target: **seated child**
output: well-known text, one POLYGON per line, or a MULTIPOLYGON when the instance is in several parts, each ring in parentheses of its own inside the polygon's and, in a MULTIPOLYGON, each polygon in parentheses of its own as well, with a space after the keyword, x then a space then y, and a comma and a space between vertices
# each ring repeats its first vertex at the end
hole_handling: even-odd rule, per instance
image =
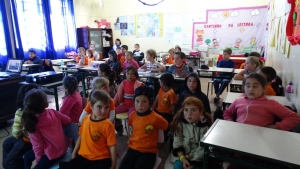
POLYGON ((138 57, 139 58, 135 61, 142 61, 144 58, 144 54, 141 50, 140 52, 140 48, 139 44, 135 44, 134 46, 135 50, 133 52, 134 57, 138 57))
MULTIPOLYGON (((216 78, 215 78, 213 83, 215 91, 216 97, 214 98, 214 102, 219 102, 220 98, 221 97, 219 97, 230 82, 232 77, 232 73, 219 73, 216 78), (220 83, 222 85, 219 87, 220 83)), ((223 60, 222 60, 218 63, 217 67, 224 68, 234 68, 234 62, 230 59, 232 52, 233 51, 229 48, 227 48, 223 50, 223 60)))
POLYGON ((122 55, 121 48, 122 47, 117 47, 116 53, 117 53, 118 60, 119 62, 122 55))
POLYGON ((128 46, 126 45, 122 45, 121 50, 122 55, 121 55, 119 60, 121 64, 122 67, 124 67, 125 58, 125 54, 126 54, 128 50, 128 46))
POLYGON ((88 58, 86 57, 86 53, 85 48, 81 47, 79 47, 78 50, 78 56, 76 58, 76 63, 81 66, 88 65, 88 58))
POLYGON ((108 64, 104 63, 103 63, 99 65, 98 74, 98 76, 103 77, 104 77, 109 80, 109 93, 112 98, 114 97, 117 91, 117 87, 115 83, 116 75, 115 71, 112 69, 111 68, 108 64))
POLYGON ((93 57, 93 51, 91 49, 87 49, 89 50, 86 50, 86 55, 88 62, 89 63, 85 64, 91 66, 92 65, 92 61, 96 60, 95 59, 94 55, 93 57))
POLYGON ((170 125, 170 129, 174 137, 173 147, 174 147, 165 164, 165 168, 183 169, 184 168, 193 168, 197 169, 202 168, 202 163, 204 156, 204 147, 200 146, 200 142, 203 137, 208 130, 212 123, 210 115, 205 112, 202 102, 198 99, 194 97, 187 97, 184 101, 180 110, 175 116, 171 124, 170 125))
POLYGON ((96 51, 95 50, 95 45, 94 44, 90 44, 89 47, 90 50, 92 50, 92 53, 95 61, 99 61, 100 57, 98 52, 96 51))
POLYGON ((158 133, 158 129, 166 130, 168 127, 168 122, 162 117, 151 110, 151 106, 153 102, 154 97, 153 96, 153 92, 152 88, 145 86, 141 86, 135 89, 134 98, 136 111, 132 112, 132 113, 129 117, 128 123, 132 128, 132 134, 130 138, 127 152, 121 162, 119 169, 153 169, 155 163, 158 150, 157 147, 158 133))
POLYGON ((109 60, 107 62, 111 68, 115 71, 116 75, 119 76, 122 70, 122 68, 121 64, 118 60, 116 52, 113 50, 112 50, 108 52, 109 60))
POLYGON ((131 51, 127 51, 125 54, 125 56, 124 69, 125 71, 127 67, 132 66, 136 67, 136 69, 139 69, 139 67, 138 63, 134 60, 133 53, 131 51))
POLYGON ((177 76, 182 77, 186 77, 190 72, 188 66, 187 67, 184 63, 185 54, 181 52, 176 52, 174 56, 174 65, 171 66, 168 70, 169 73, 174 74, 177 76))
POLYGON ((290 110, 283 105, 274 100, 266 98, 264 93, 267 83, 266 79, 261 75, 257 73, 252 73, 246 77, 243 83, 243 88, 245 92, 245 97, 236 99, 224 112, 224 120, 235 121, 239 123, 249 124, 252 125, 271 128, 288 131, 290 130, 300 122, 300 118, 298 114, 290 110), (276 116, 282 120, 279 122, 275 122, 276 116))
POLYGON ((246 76, 250 74, 251 73, 257 73, 259 69, 260 63, 258 58, 254 56, 249 56, 246 60, 245 65, 245 69, 239 73, 234 76, 234 80, 244 80, 246 76))
POLYGON ((264 67, 263 67, 257 72, 266 78, 267 82, 266 90, 265 91, 265 95, 269 95, 276 96, 276 94, 271 85, 272 81, 276 78, 277 74, 276 76, 276 70, 274 68, 268 66, 264 67))
MULTIPOLYGON (((160 80, 160 89, 152 107, 152 111, 153 110, 164 118, 170 124, 173 118, 174 110, 175 105, 178 99, 178 98, 173 89, 172 90, 172 86, 174 79, 173 75, 168 73, 164 73, 166 74, 162 74, 159 80, 160 80)), ((165 130, 164 133, 165 143, 167 140, 167 135, 169 131, 170 130, 165 130)))
POLYGON ((72 159, 68 162, 63 162, 59 164, 60 169, 69 169, 73 168, 88 169, 93 169, 97 168, 106 169, 116 168, 116 136, 114 132, 114 127, 112 123, 106 118, 109 113, 109 109, 111 101, 111 99, 107 92, 99 90, 100 91, 94 91, 91 95, 91 104, 92 114, 84 117, 81 126, 79 130, 79 137, 77 141, 72 155, 72 159))
POLYGON ((157 55, 155 50, 154 49, 150 49, 146 51, 146 58, 147 62, 142 66, 139 69, 139 71, 150 71, 155 72, 164 71, 166 70, 165 66, 156 61, 155 62, 156 55, 157 55))
POLYGON ((181 107, 184 100, 187 98, 192 96, 198 98, 203 104, 205 112, 209 113, 210 115, 211 111, 210 104, 208 98, 201 90, 201 85, 199 77, 197 73, 193 72, 192 71, 185 79, 185 88, 186 90, 182 93, 180 94, 179 99, 175 107, 175 113, 177 113, 181 107))
POLYGON ((166 63, 169 64, 174 64, 174 56, 175 50, 176 49, 172 48, 167 52, 169 53, 169 57, 166 59, 166 63))
POLYGON ((32 149, 32 144, 31 144, 29 136, 27 132, 23 130, 24 123, 21 119, 23 112, 24 107, 23 102, 24 99, 27 92, 33 89, 38 89, 38 86, 35 84, 26 84, 21 87, 18 92, 16 103, 17 110, 15 114, 14 121, 12 128, 12 136, 9 137, 5 139, 2 145, 3 157, 2 162, 3 168, 7 169, 11 169, 16 168, 14 169, 23 168, 24 166, 23 157, 24 155, 27 151, 32 149))
MULTIPOLYGON (((244 54, 246 55, 243 56, 247 57, 252 56, 257 56, 255 57, 260 58, 260 54, 257 52, 251 52, 250 54, 246 53, 249 55, 244 54)), ((240 69, 244 69, 245 67, 245 63, 242 63, 240 67, 240 69)), ((263 63, 261 60, 260 62, 260 67, 264 66, 263 65, 263 63)))

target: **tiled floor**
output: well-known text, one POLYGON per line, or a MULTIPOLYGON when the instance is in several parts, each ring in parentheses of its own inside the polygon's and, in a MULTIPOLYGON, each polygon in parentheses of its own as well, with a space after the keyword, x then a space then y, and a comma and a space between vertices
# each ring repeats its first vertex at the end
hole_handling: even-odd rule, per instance
MULTIPOLYGON (((117 136, 117 151, 118 155, 117 160, 117 168, 118 168, 121 162, 121 161, 125 154, 127 149, 127 144, 128 140, 126 135, 125 132, 123 136, 117 136)), ((159 169, 164 169, 164 164, 169 154, 169 143, 164 143, 162 147, 159 151, 159 152, 158 156, 162 158, 162 161, 160 165, 159 164, 159 169)), ((10 120, 6 128, 0 128, 0 144, 2 145, 3 141, 8 137, 12 135, 10 134, 11 130, 11 126, 13 122, 14 121, 10 120), (7 131, 9 131, 9 135, 7 136, 7 131)), ((201 78, 201 86, 202 90, 206 95, 207 89, 207 82, 211 80, 206 78, 201 78)), ((216 108, 216 106, 220 106, 222 104, 216 105, 213 102, 214 95, 210 95, 210 91, 208 96, 211 104, 211 108, 212 112, 214 112, 216 108)), ((49 102, 49 107, 51 108, 55 108, 54 97, 49 95, 48 98, 49 102)), ((64 94, 64 90, 60 90, 59 93, 59 103, 61 103, 61 99, 64 94)), ((1 164, 0 169, 2 169, 2 146, 1 146, 0 161, 1 164)), ((221 96, 223 99, 226 94, 226 89, 225 91, 221 96)), ((220 104, 222 100, 221 98, 220 102, 220 104)))

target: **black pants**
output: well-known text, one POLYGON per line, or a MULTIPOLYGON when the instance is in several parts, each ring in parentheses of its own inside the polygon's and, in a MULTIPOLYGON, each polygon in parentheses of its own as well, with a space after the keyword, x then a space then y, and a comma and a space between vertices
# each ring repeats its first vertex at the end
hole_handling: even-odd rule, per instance
POLYGON ((156 161, 156 154, 154 153, 142 153, 140 152, 129 148, 121 163, 119 169, 153 169, 154 166, 156 161))
MULTIPOLYGON (((173 114, 167 113, 161 113, 156 110, 155 111, 155 112, 163 117, 168 123, 169 124, 172 122, 173 118, 173 114)), ((168 130, 164 130, 164 142, 167 142, 169 138, 168 135, 169 137, 169 132, 170 130, 169 125, 167 129, 168 130)))
POLYGON ((108 169, 110 168, 112 164, 111 165, 111 160, 109 157, 108 159, 94 160, 92 161, 85 158, 79 155, 72 160, 68 162, 60 162, 59 165, 59 169, 108 169))

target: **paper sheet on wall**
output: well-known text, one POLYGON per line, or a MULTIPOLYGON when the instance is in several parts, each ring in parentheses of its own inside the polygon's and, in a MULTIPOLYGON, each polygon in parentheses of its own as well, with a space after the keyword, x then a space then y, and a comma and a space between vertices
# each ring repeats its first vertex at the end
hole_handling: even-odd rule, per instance
POLYGON ((121 32, 121 36, 134 36, 135 32, 135 18, 132 14, 132 16, 122 16, 118 17, 119 21, 120 28, 121 32))
POLYGON ((136 15, 136 37, 161 37, 162 35, 163 24, 162 21, 162 13, 148 13, 146 14, 140 14, 136 15))

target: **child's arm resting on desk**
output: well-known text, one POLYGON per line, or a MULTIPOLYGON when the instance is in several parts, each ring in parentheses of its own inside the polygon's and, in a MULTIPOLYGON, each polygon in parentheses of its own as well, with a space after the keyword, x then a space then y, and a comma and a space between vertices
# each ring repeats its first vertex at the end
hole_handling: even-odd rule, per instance
POLYGON ((237 74, 234 76, 234 80, 244 80, 245 76, 244 78, 244 71, 241 71, 241 72, 237 74))
POLYGON ((235 102, 237 101, 235 101, 225 110, 224 111, 223 115, 224 119, 224 120, 231 121, 236 121, 237 115, 235 108, 235 102))

